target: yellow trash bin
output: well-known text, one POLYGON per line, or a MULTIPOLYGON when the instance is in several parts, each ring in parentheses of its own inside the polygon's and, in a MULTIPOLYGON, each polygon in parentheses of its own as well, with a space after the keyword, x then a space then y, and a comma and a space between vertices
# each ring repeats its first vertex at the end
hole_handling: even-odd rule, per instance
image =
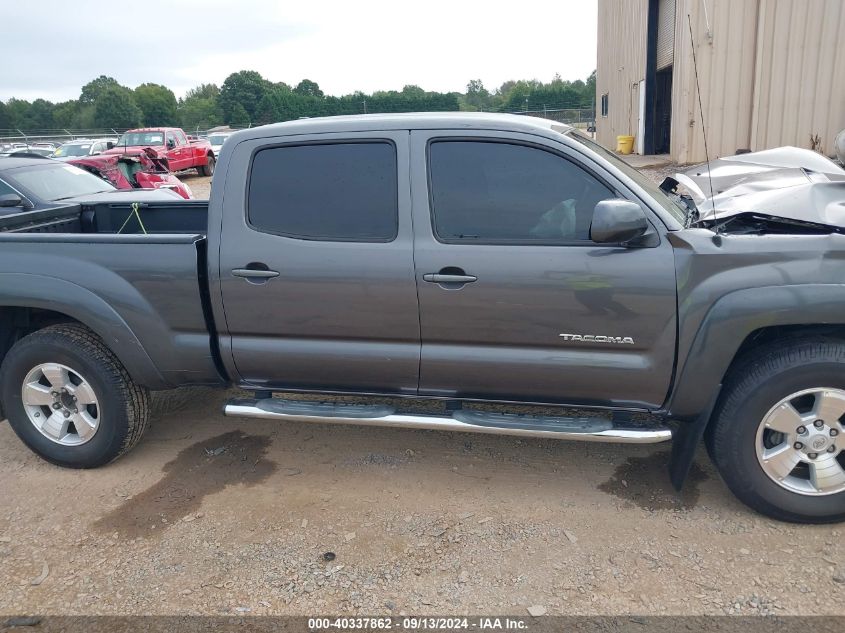
POLYGON ((631 154, 633 150, 634 140, 635 136, 625 135, 617 136, 617 146, 616 151, 621 154, 626 155, 631 154))

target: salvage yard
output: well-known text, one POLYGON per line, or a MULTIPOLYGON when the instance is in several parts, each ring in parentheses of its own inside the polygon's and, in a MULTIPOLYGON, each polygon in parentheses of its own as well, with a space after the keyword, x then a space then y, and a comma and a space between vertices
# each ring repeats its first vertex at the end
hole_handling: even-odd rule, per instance
POLYGON ((152 429, 132 453, 105 468, 86 471, 63 470, 47 464, 24 447, 5 422, 0 428, 0 472, 4 491, 0 522, 0 611, 4 613, 77 614, 293 614, 508 613, 526 616, 528 607, 541 606, 550 614, 724 614, 838 614, 845 608, 845 562, 841 526, 794 526, 765 519, 741 505, 725 488, 702 451, 682 497, 672 493, 666 474, 668 444, 649 447, 576 443, 454 433, 382 429, 230 419, 220 413, 226 392, 197 389, 176 393, 180 408, 154 418, 152 429))

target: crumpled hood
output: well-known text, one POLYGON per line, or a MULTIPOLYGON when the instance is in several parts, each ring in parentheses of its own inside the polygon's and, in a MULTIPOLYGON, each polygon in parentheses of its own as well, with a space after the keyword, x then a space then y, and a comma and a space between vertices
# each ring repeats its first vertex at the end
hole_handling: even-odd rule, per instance
POLYGON ((711 160, 709 177, 706 163, 674 175, 675 179, 687 189, 698 207, 700 220, 721 219, 744 213, 754 213, 845 228, 845 171, 829 159, 811 150, 789 147, 774 149, 711 160))

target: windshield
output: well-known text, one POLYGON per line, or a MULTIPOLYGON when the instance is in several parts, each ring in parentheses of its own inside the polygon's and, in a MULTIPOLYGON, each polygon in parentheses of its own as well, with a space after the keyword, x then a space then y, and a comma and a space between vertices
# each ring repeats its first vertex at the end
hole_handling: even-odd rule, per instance
POLYGON ((629 177, 650 194, 655 201, 683 225, 686 221, 686 210, 677 204, 662 190, 647 177, 614 154, 597 143, 578 132, 572 130, 568 136, 600 155, 629 177))
POLYGON ((116 190, 112 185, 88 172, 73 166, 56 162, 52 164, 22 167, 7 171, 6 175, 15 181, 23 188, 31 192, 34 196, 43 200, 54 201, 96 193, 116 190))
POLYGON ((74 144, 67 144, 63 145, 54 151, 52 155, 55 157, 82 156, 88 156, 91 147, 91 143, 81 144, 74 144))
POLYGON ((214 135, 207 137, 211 145, 218 146, 222 145, 224 141, 228 138, 228 135, 214 135))
POLYGON ((161 132, 129 132, 122 135, 115 146, 164 146, 164 134, 161 132))

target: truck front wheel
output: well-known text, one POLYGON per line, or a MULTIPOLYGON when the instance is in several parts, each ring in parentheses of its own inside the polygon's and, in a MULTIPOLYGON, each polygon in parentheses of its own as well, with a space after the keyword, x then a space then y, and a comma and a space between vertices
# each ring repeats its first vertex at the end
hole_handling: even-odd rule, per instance
POLYGON ((135 383, 119 361, 98 336, 86 327, 76 324, 60 324, 48 327, 23 337, 9 351, 0 368, 0 391, 5 412, 14 431, 25 444, 45 460, 60 466, 74 468, 92 468, 106 464, 130 450, 140 439, 148 425, 149 409, 149 393, 135 383))
POLYGON ((806 523, 827 523, 845 520, 845 343, 835 340, 814 338, 789 341, 777 347, 768 347, 753 351, 730 372, 725 385, 725 392, 708 431, 707 444, 711 456, 726 483, 738 498, 751 507, 775 519, 806 523))

